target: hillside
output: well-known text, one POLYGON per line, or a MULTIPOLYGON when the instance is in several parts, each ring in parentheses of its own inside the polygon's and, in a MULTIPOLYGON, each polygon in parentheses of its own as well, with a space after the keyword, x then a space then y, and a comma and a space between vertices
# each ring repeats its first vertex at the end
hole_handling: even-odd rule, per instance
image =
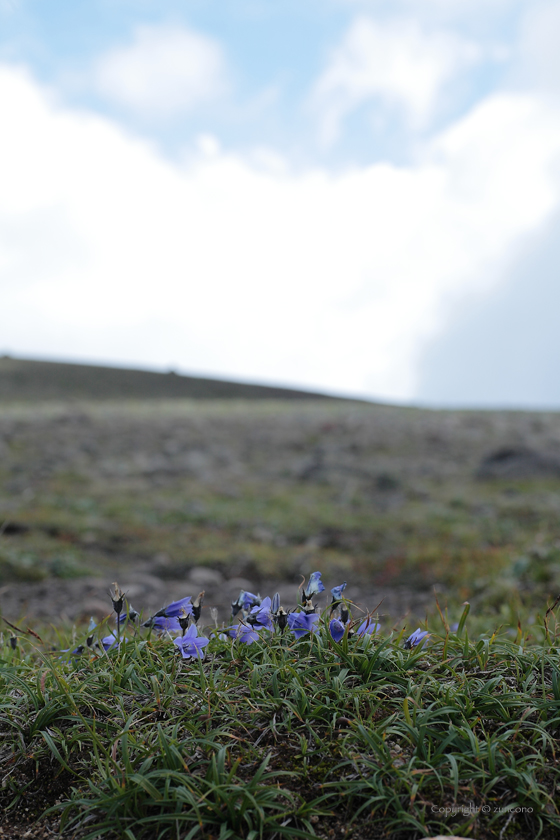
POLYGON ((277 399, 287 400, 332 399, 322 394, 278 387, 272 387, 213 379, 180 375, 173 372, 166 373, 92 365, 26 360, 5 356, 0 359, 0 401, 22 401, 84 399, 88 400, 115 399, 277 399))
POLYGON ((374 605, 382 601, 383 621, 396 620, 411 611, 419 617, 435 609, 433 586, 456 613, 464 599, 472 600, 474 614, 539 610, 560 591, 560 413, 431 411, 330 400, 173 400, 16 403, 0 405, 0 611, 14 619, 19 615, 85 617, 106 610, 105 597, 109 584, 117 578, 134 602, 156 609, 177 593, 207 590, 207 608, 217 605, 223 618, 240 588, 262 592, 279 587, 319 568, 330 586, 348 581, 347 596, 374 605))

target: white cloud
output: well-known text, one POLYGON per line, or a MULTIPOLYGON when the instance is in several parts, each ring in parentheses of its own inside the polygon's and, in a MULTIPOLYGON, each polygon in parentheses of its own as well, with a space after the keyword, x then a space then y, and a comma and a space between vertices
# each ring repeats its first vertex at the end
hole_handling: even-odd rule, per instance
POLYGON ((139 26, 130 45, 116 48, 108 52, 97 61, 93 70, 93 86, 103 97, 142 116, 167 116, 185 112, 220 95, 227 87, 226 63, 221 47, 216 41, 184 27, 160 25, 156 26, 139 26))
POLYGON ((134 139, 107 120, 58 107, 23 71, 6 66, 0 69, 0 107, 4 125, 0 137, 0 262, 3 266, 1 345, 13 352, 167 365, 248 379, 291 383, 394 399, 412 396, 419 348, 438 329, 443 300, 475 284, 486 288, 495 282, 516 239, 537 228, 558 203, 558 186, 550 174, 560 142, 560 115, 526 96, 497 96, 489 99, 438 139, 415 165, 403 167, 377 163, 334 175, 319 168, 294 175, 288 164, 269 166, 222 150, 205 138, 181 166, 164 161, 149 145, 134 139))
POLYGON ((339 45, 333 51, 327 66, 315 85, 312 97, 313 105, 321 113, 323 138, 328 144, 337 138, 343 118, 367 101, 378 100, 386 107, 399 109, 413 127, 423 127, 434 114, 444 89, 458 72, 479 59, 480 51, 476 46, 465 41, 455 34, 442 32, 424 33, 415 21, 406 19, 383 22, 362 16, 355 19, 339 45))
POLYGON ((552 2, 536 2, 531 5, 520 23, 519 56, 512 73, 513 79, 517 86, 532 87, 557 97, 560 95, 560 52, 559 43, 560 21, 560 2, 556 0, 552 2))

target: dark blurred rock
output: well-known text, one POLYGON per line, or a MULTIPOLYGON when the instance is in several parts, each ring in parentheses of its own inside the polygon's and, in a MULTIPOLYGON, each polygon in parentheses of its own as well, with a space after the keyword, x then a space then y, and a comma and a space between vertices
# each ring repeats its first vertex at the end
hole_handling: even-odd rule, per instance
POLYGON ((521 446, 504 446, 491 452, 483 458, 476 473, 476 477, 481 480, 494 479, 517 479, 547 476, 560 476, 560 457, 521 446))
POLYGON ((8 536, 18 535, 28 533, 30 530, 29 526, 15 521, 6 520, 0 527, 0 534, 4 534, 8 536))
POLYGON ((383 472, 378 474, 375 480, 376 489, 382 492, 389 492, 397 490, 400 488, 400 480, 389 472, 383 472))

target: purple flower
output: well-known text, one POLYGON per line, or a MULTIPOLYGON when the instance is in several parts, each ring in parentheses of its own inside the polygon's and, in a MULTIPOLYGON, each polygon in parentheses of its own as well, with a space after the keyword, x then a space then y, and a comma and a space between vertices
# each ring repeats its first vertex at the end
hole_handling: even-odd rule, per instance
POLYGON ((337 619, 331 619, 329 626, 330 632, 332 637, 335 642, 339 643, 343 637, 345 632, 345 627, 343 623, 337 619))
POLYGON ((135 622, 140 614, 136 610, 135 611, 129 603, 128 605, 128 612, 119 614, 117 617, 117 622, 120 626, 128 620, 135 622))
POLYGON ((166 631, 171 632, 180 632, 181 628, 177 618, 184 613, 190 617, 193 613, 190 595, 186 597, 178 601, 174 602, 163 608, 146 621, 143 625, 145 627, 151 627, 160 632, 166 631))
POLYGON ((273 626, 271 615, 271 599, 267 596, 260 605, 254 606, 246 620, 248 624, 254 627, 265 627, 272 632, 273 626))
POLYGON ((416 646, 425 638, 429 635, 428 631, 422 631, 419 627, 414 633, 410 635, 404 644, 404 649, 410 649, 416 646))
POLYGON ((317 571, 311 574, 309 580, 307 587, 303 589, 302 593, 303 599, 303 603, 312 599, 313 595, 323 592, 325 588, 321 580, 321 572, 317 571))
MULTIPOLYGON (((100 641, 105 651, 112 649, 114 647, 119 645, 119 641, 117 637, 112 633, 105 637, 100 641)), ((123 636, 120 641, 126 641, 123 636)))
POLYGON ((255 595, 242 589, 236 601, 232 602, 231 606, 232 608, 232 618, 241 610, 248 611, 252 609, 253 607, 261 604, 261 600, 259 595, 255 595))
POLYGON ((333 597, 333 603, 341 600, 343 596, 342 593, 346 586, 346 581, 342 584, 331 589, 331 593, 333 597))
POLYGON ((205 637, 198 637, 198 631, 196 625, 191 625, 183 636, 174 639, 174 643, 179 648, 184 659, 193 658, 204 658, 204 648, 210 641, 205 637))
POLYGON ((243 624, 238 624, 227 629, 229 636, 246 644, 251 644, 254 642, 259 640, 259 635, 256 629, 250 626, 247 626, 243 624))
POLYGON ((288 625, 296 637, 298 639, 310 632, 313 632, 315 628, 315 623, 319 620, 319 616, 315 613, 311 613, 307 614, 303 612, 299 612, 297 613, 290 613, 287 620, 288 621, 288 625))
POLYGON ((161 616, 169 618, 172 617, 177 617, 182 614, 183 610, 188 615, 192 615, 192 610, 191 597, 187 596, 182 599, 172 603, 165 607, 154 615, 157 617, 161 616))
POLYGON ((355 632, 359 636, 369 635, 377 632, 381 628, 381 624, 375 623, 371 618, 367 617, 362 623, 355 632))
MULTIPOLYGON (((84 651, 84 645, 80 645, 70 652, 73 655, 81 655, 84 651)), ((69 653, 71 649, 64 649, 59 652, 62 653, 69 653)), ((12 637, 10 638, 14 638, 16 637, 12 637)))
POLYGON ((173 617, 154 617, 147 626, 151 626, 155 630, 161 633, 166 632, 170 633, 181 632, 181 627, 177 618, 173 617))

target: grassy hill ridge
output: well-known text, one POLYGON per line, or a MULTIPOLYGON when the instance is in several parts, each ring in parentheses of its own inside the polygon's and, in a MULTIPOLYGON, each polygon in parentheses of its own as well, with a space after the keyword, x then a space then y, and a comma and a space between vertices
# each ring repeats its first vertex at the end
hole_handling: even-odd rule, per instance
POLYGON ((71 399, 170 399, 180 398, 201 399, 281 399, 285 400, 312 399, 324 400, 336 399, 323 394, 301 390, 182 375, 172 372, 162 373, 137 369, 116 368, 96 365, 29 360, 5 356, 0 358, 0 401, 66 400, 71 399))

